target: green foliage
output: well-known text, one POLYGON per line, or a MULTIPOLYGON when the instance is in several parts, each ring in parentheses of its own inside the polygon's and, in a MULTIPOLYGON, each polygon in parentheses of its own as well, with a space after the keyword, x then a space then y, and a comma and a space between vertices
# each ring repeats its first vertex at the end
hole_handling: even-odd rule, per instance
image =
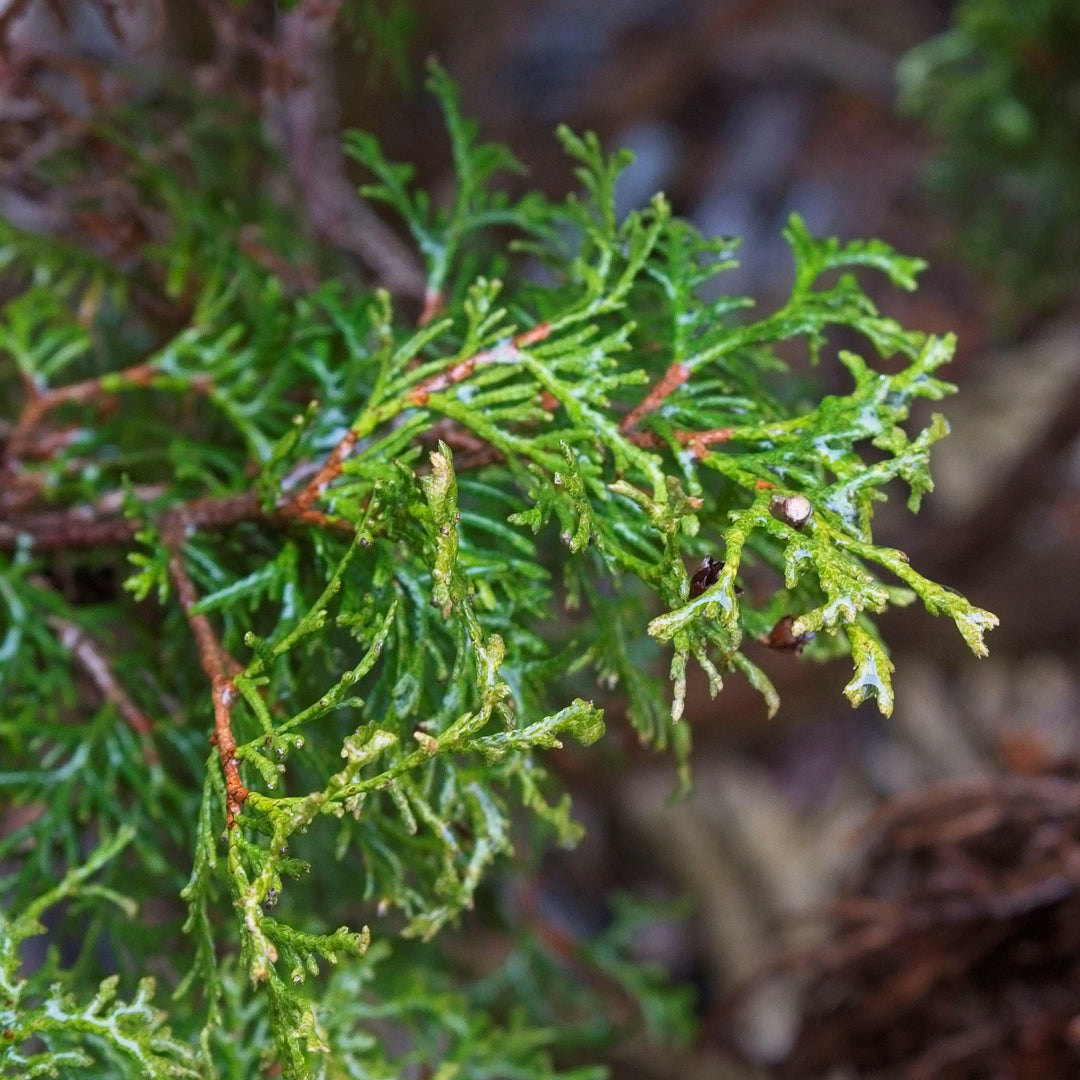
POLYGON ((410 87, 412 74, 409 65, 408 45, 415 29, 417 12, 412 5, 401 0, 346 0, 341 9, 340 28, 350 36, 353 51, 365 56, 365 84, 369 89, 376 83, 384 69, 389 69, 400 87, 410 87))
POLYGON ((200 1076, 193 1048, 174 1038, 163 1024, 165 1014, 153 1008, 154 978, 142 978, 132 1002, 117 999, 118 975, 103 979, 91 1001, 81 1004, 63 990, 62 975, 54 954, 28 979, 19 978, 21 944, 47 931, 38 916, 60 902, 86 898, 113 903, 130 919, 137 908, 130 900, 111 889, 87 881, 134 838, 134 828, 124 827, 87 857, 81 866, 71 869, 57 885, 28 904, 17 917, 0 916, 0 1061, 4 1076, 59 1076, 71 1070, 87 1071, 106 1061, 122 1074, 157 1080, 200 1076), (28 1043, 35 1049, 24 1055, 19 1048, 28 1043))
MULTIPOLYGON (((532 194, 513 202, 490 184, 516 161, 461 116, 450 79, 435 67, 430 82, 445 111, 458 187, 438 205, 366 135, 351 135, 349 149, 377 178, 366 191, 401 213, 428 272, 427 324, 419 326, 384 293, 326 281, 290 291, 240 244, 242 203, 188 195, 154 172, 147 190, 176 216, 173 243, 146 256, 166 292, 189 297, 183 328, 148 321, 106 266, 66 259, 7 228, 3 262, 18 291, 0 316, 0 386, 17 425, 24 387, 85 387, 56 406, 78 434, 53 453, 22 456, 15 475, 42 495, 54 517, 15 510, 0 568, 3 788, 23 812, 0 838, 0 857, 13 863, 3 888, 25 914, 5 924, 4 1008, 16 1011, 6 1052, 16 1075, 40 1075, 97 1048, 132 1075, 248 1077, 272 1059, 286 1077, 390 1077, 424 1064, 438 1077, 596 1077, 595 1069, 553 1073, 563 1015, 478 1001, 440 969, 434 935, 474 907, 510 853, 579 836, 545 752, 603 735, 603 706, 619 700, 644 742, 675 748, 685 779, 691 734, 683 717, 689 661, 701 664, 715 693, 731 670, 748 677, 774 712, 779 699, 753 655, 780 615, 794 615, 793 633, 821 632, 808 654, 850 651, 856 668, 847 696, 891 710, 890 661, 872 617, 913 599, 954 620, 976 654, 995 617, 912 570, 903 553, 873 543, 872 512, 887 483, 905 483, 913 511, 931 486, 927 457, 946 422, 908 431, 912 404, 952 392, 935 373, 951 357, 953 341, 906 329, 877 311, 854 274, 869 269, 910 290, 922 264, 882 244, 813 239, 796 216, 785 231, 795 261, 792 294, 776 312, 757 317, 747 299, 700 300, 699 286, 731 265, 731 243, 700 238, 660 197, 619 221, 613 193, 626 155, 604 156, 595 137, 559 131, 583 190, 560 204, 532 194), (160 928, 92 916, 80 930, 78 963, 19 981, 16 950, 45 906, 64 898, 112 899, 120 881, 160 905, 160 928), (109 980, 81 1013, 67 998, 91 985, 103 954, 127 975, 158 956, 173 988, 170 1036, 156 1024, 145 983, 130 1005, 118 1004, 109 980), (803 343, 809 361, 826 362, 838 330, 864 341, 868 357, 839 351, 850 389, 812 403, 794 397, 777 346, 803 343), (107 659, 114 683, 76 667, 69 625, 107 659), (88 599, 63 586, 74 570, 124 579, 88 599), (690 581, 704 555, 724 556, 717 579, 698 593, 690 581), (137 875, 105 861, 129 840, 137 875), (74 868, 46 898, 33 898, 59 865, 74 868), (87 831, 117 836, 86 861, 87 831), (791 516, 789 497, 808 499, 809 517, 791 516), (106 540, 79 542, 91 524, 107 528, 106 540), (247 795, 239 797, 226 774, 235 765, 247 795), (214 237, 202 263, 192 236, 214 237), (87 1046, 68 1051, 70 1033, 87 1032, 87 1046), (66 991, 34 990, 46 973, 66 991), (223 715, 237 747, 221 742, 223 715)), ((623 904, 609 934, 582 948, 662 1038, 685 1035, 689 1000, 628 959, 637 913, 623 904)))
POLYGON ((1057 301, 1073 287, 1080 264, 1080 51, 1080 8, 1071 0, 964 0, 956 7, 953 29, 911 51, 899 69, 902 108, 924 120, 941 147, 928 177, 934 190, 946 200, 962 229, 965 247, 976 263, 1002 284, 1005 309, 1013 318, 1057 301))
POLYGON ((680 921, 689 915, 685 905, 646 904, 625 893, 611 895, 611 922, 603 931, 558 955, 535 936, 523 936, 505 963, 472 990, 478 1004, 489 1009, 505 996, 512 996, 532 1022, 543 1027, 561 1025, 569 1029, 561 1034, 560 1042, 582 1053, 597 1053, 607 1046, 645 1035, 650 1039, 676 1048, 688 1044, 694 1033, 691 1010, 694 991, 691 986, 672 985, 670 978, 660 965, 643 960, 637 946, 650 924, 660 921, 680 921), (567 970, 587 970, 588 978, 567 979, 567 970), (611 998, 615 998, 620 1007, 612 1009, 611 998))

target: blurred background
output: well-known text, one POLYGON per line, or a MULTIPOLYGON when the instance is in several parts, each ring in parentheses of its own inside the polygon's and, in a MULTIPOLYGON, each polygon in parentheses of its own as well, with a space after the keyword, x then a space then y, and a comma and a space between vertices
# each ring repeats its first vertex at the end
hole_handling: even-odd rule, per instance
MULTIPOLYGON (((733 680, 714 703, 701 683, 687 713, 695 731, 694 794, 673 804, 674 767, 635 746, 614 715, 606 748, 558 763, 589 837, 577 851, 548 857, 526 882, 507 882, 504 901, 575 976, 588 978, 589 940, 627 897, 656 906, 635 923, 635 950, 689 988, 697 1033, 672 1048, 635 1031, 609 1051, 616 1078, 854 1077, 999 1080, 1080 1076, 1080 653, 1080 7, 1075 0, 819 0, 505 0, 303 3, 288 15, 270 4, 201 0, 0 0, 0 214, 19 227, 75 242, 124 265, 159 229, 92 124, 100 113, 128 107, 175 147, 201 135, 167 94, 212 97, 227 116, 245 117, 290 163, 295 191, 268 170, 266 195, 416 304, 416 283, 395 259, 388 228, 352 195, 353 178, 334 149, 341 127, 373 129, 393 159, 412 161, 436 195, 450 174, 440 116, 422 86, 423 57, 435 53, 460 85, 465 111, 527 163, 529 175, 511 181, 558 195, 574 183, 552 131, 562 121, 636 154, 619 190, 626 210, 661 190, 706 233, 742 237, 741 266, 718 283, 769 310, 785 297, 793 267, 780 230, 794 209, 816 234, 881 238, 931 263, 916 294, 875 293, 882 308, 908 326, 959 333, 950 437, 935 450, 935 490, 916 519, 896 499, 881 507, 875 536, 1001 618, 988 661, 974 661, 953 631, 915 610, 881 620, 896 659, 896 711, 889 721, 843 700, 846 664, 819 667, 782 655, 768 662, 785 704, 771 722, 756 695, 733 680), (291 50, 307 80, 297 85, 279 63, 291 50)), ((445 948, 481 968, 490 933, 478 922, 445 948)), ((301 258, 280 270, 298 288, 311 270, 301 258)))

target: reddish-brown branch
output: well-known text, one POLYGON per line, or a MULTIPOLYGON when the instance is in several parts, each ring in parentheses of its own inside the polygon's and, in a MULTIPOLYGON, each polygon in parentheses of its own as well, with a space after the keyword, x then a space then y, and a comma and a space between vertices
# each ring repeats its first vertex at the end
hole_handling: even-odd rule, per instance
POLYGON ((236 742, 231 730, 230 712, 237 695, 231 679, 240 668, 222 647, 208 617, 192 610, 198 601, 197 591, 185 567, 180 551, 185 535, 196 522, 203 526, 214 526, 233 520, 237 511, 258 510, 258 502, 252 494, 231 499, 197 500, 180 509, 169 512, 162 521, 162 538, 171 551, 168 566, 169 575, 194 636, 201 666, 210 682, 214 712, 214 734, 211 741, 217 746, 226 786, 227 825, 230 829, 250 791, 241 782, 236 754, 236 742))
MULTIPOLYGON (((270 514, 264 512, 253 492, 221 498, 197 499, 169 511, 168 515, 182 520, 187 528, 221 528, 247 520, 267 519, 336 528, 341 524, 314 508, 314 503, 341 473, 345 461, 357 442, 357 432, 349 430, 298 493, 282 501, 270 514)), ((6 518, 0 520, 0 549, 14 547, 20 535, 28 535, 36 551, 131 543, 144 521, 116 516, 118 505, 105 512, 99 504, 31 514, 22 512, 23 500, 8 505, 6 518)), ((45 415, 65 404, 86 403, 106 398, 101 376, 31 396, 19 419, 8 433, 7 453, 10 463, 35 445, 29 438, 45 415)), ((486 350, 424 380, 408 395, 412 404, 423 405, 429 395, 467 378, 479 364, 512 359, 518 349, 548 338, 552 329, 546 321, 515 336, 511 341, 486 350)), ((477 465, 498 458, 498 453, 478 440, 461 435, 458 440, 462 449, 475 456, 477 465)), ((148 385, 158 371, 153 365, 143 363, 117 374, 133 385, 148 385)))
MULTIPOLYGON (((40 552, 130 543, 144 526, 143 519, 116 517, 119 506, 118 496, 110 494, 97 502, 64 510, 12 516, 0 523, 0 548, 13 548, 21 535, 28 537, 34 550, 40 552)), ((222 528, 245 521, 267 518, 253 492, 238 495, 190 500, 168 511, 165 516, 182 522, 185 529, 222 528)), ((279 514, 285 519, 289 516, 284 508, 279 514)))
MULTIPOLYGON (((166 518, 176 518, 186 530, 213 529, 223 528, 243 521, 256 520, 265 516, 256 492, 247 492, 229 496, 200 498, 192 500, 169 512, 166 518)), ((163 537, 168 527, 168 519, 162 525, 163 537)))
MULTIPOLYGON (((59 387, 42 390, 26 379, 27 398, 19 416, 7 433, 6 444, 0 457, 0 509, 9 515, 7 522, 0 521, 0 547, 13 544, 13 527, 18 525, 22 510, 38 499, 42 487, 40 474, 22 469, 22 460, 29 458, 44 460, 54 456, 73 441, 79 429, 71 427, 57 431, 41 430, 42 421, 51 413, 67 405, 106 405, 114 396, 103 387, 106 380, 120 380, 132 387, 148 387, 160 372, 154 362, 143 362, 119 371, 59 387)), ((88 532, 73 522, 74 532, 83 536, 78 546, 88 546, 98 542, 112 542, 124 538, 122 526, 118 538, 112 525, 100 533, 93 527, 88 532)), ((190 382, 191 389, 201 393, 208 392, 212 384, 205 377, 197 377, 190 382)))
POLYGON ((455 469, 460 472, 481 468, 487 465, 504 462, 504 455, 496 446, 487 445, 481 449, 469 452, 461 458, 455 460, 455 469))
POLYGON ((690 378, 691 370, 687 365, 681 362, 676 362, 669 366, 666 372, 653 386, 642 401, 624 417, 620 424, 620 430, 624 433, 629 432, 644 416, 658 408, 665 398, 690 378))
POLYGON ((342 471, 344 461, 355 446, 358 436, 357 432, 350 429, 334 448, 327 460, 300 492, 283 507, 283 512, 303 517, 326 488, 342 471))
MULTIPOLYGON (((131 543, 145 524, 145 519, 117 517, 121 504, 118 495, 110 494, 97 502, 57 511, 48 511, 31 514, 15 513, 0 521, 0 549, 12 549, 22 536, 28 538, 34 551, 43 552, 131 543)), ((331 528, 352 529, 348 522, 339 522, 310 507, 322 488, 340 472, 346 448, 339 445, 340 454, 335 451, 309 484, 295 499, 285 502, 269 513, 263 510, 257 495, 251 492, 228 496, 196 499, 179 505, 166 512, 162 520, 171 518, 182 522, 185 530, 221 529, 247 521, 297 522, 331 528)))
POLYGON ((440 441, 447 443, 453 450, 468 453, 475 453, 490 449, 490 444, 449 418, 443 418, 429 426, 423 436, 425 443, 434 443, 440 441))
POLYGON ((7 449, 9 457, 16 458, 27 450, 30 434, 47 414, 67 404, 83 404, 108 397, 102 386, 103 378, 117 378, 136 386, 147 386, 159 371, 153 363, 139 363, 121 371, 56 388, 34 393, 26 403, 11 433, 7 449))
POLYGON ((87 508, 78 507, 68 510, 13 517, 0 523, 0 548, 10 549, 15 547, 21 536, 28 537, 33 550, 41 552, 80 548, 88 548, 127 543, 133 539, 140 526, 138 521, 120 518, 99 518, 86 516, 87 508))
POLYGON ((425 292, 422 311, 418 319, 418 326, 424 327, 443 312, 445 304, 445 300, 441 292, 429 288, 425 292))
POLYGON ((513 362, 521 348, 545 340, 551 333, 550 323, 543 322, 514 336, 509 343, 503 342, 490 349, 477 352, 449 368, 434 374, 423 380, 412 389, 407 397, 410 403, 419 406, 425 405, 431 393, 442 391, 472 375, 476 367, 495 362, 513 362))
MULTIPOLYGON (((167 510, 157 519, 163 540, 170 551, 168 573, 195 640, 201 668, 210 682, 214 713, 213 743, 217 748, 225 782, 227 826, 231 828, 249 793, 241 780, 231 724, 231 708, 237 697, 231 680, 239 668, 221 646, 208 616, 193 611, 199 598, 181 555, 182 543, 193 530, 222 528, 248 520, 294 521, 327 527, 339 524, 312 506, 341 471, 359 436, 350 429, 295 496, 282 499, 276 508, 266 512, 254 492, 219 498, 196 499, 167 510)), ((34 514, 8 512, 7 520, 0 520, 0 547, 13 547, 22 535, 29 537, 35 550, 44 551, 132 542, 145 522, 117 516, 124 502, 110 496, 94 504, 34 514)), ((45 415, 66 404, 87 404, 107 397, 99 378, 31 395, 19 419, 8 433, 7 456, 11 464, 34 443, 31 439, 45 415)), ((59 634, 108 700, 113 702, 134 730, 144 734, 150 725, 116 682, 101 652, 72 624, 57 625, 59 634)), ((441 390, 470 376, 478 364, 513 359, 520 348, 546 339, 552 330, 544 322, 487 351, 479 353, 422 382, 409 397, 414 404, 424 404, 429 393, 441 390)), ((466 431, 446 433, 468 458, 472 468, 499 457, 498 451, 466 431)), ((147 386, 157 371, 151 364, 140 364, 120 373, 130 383, 147 386)))
POLYGON ((214 713, 214 732, 211 741, 217 746, 226 788, 227 827, 231 829, 249 793, 239 776, 239 765, 236 755, 236 742, 231 730, 230 712, 237 695, 231 680, 236 665, 222 648, 207 616, 192 611, 198 600, 198 594, 184 565, 179 546, 183 538, 183 523, 178 519, 171 526, 165 538, 172 550, 168 565, 169 574, 195 639, 201 665, 211 684, 214 713))
POLYGON ((489 351, 475 354, 444 371, 435 374, 423 380, 409 392, 408 399, 413 405, 422 406, 426 404, 431 393, 440 392, 459 382, 463 381, 471 375, 478 364, 489 363, 493 358, 493 353, 489 351))
POLYGON ((520 333, 513 338, 513 345, 517 348, 522 348, 545 340, 551 335, 551 327, 550 323, 545 321, 540 323, 529 329, 520 333))
POLYGON ((22 457, 37 461, 47 461, 54 458, 69 446, 78 440, 81 432, 79 426, 70 425, 65 427, 39 433, 33 438, 25 442, 22 451, 22 457))
MULTIPOLYGON (((709 454, 708 446, 729 441, 734 433, 734 428, 726 427, 697 432, 680 429, 674 429, 671 434, 680 445, 689 446, 697 458, 702 459, 709 454)), ((665 445, 664 440, 656 432, 628 432, 627 437, 638 446, 650 448, 659 448, 665 445)))
MULTIPOLYGON (((425 291, 424 275, 414 251, 385 223, 357 191, 346 170, 338 118, 332 66, 333 25, 341 0, 308 0, 278 19, 276 38, 269 51, 262 49, 264 118, 278 136, 285 157, 298 184, 310 222, 318 233, 340 249, 351 251, 395 294, 420 299, 425 291)), ((226 10, 234 5, 217 5, 226 10)))
POLYGON ((158 760, 156 752, 150 740, 152 733, 152 723, 135 704, 116 678, 109 662, 98 644, 76 624, 56 616, 50 616, 48 621, 63 646, 71 652, 106 700, 117 709, 134 732, 144 739, 144 757, 148 764, 154 764, 158 760))

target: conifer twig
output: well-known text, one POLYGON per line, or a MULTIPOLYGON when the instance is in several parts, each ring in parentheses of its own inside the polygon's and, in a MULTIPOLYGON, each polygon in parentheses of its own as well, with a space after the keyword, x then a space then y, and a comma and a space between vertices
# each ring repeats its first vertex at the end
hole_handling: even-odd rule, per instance
POLYGON ((115 676, 108 659, 97 642, 75 623, 57 616, 50 616, 48 621, 61 643, 79 663, 106 700, 115 707, 134 732, 142 738, 144 745, 144 757, 148 764, 155 764, 159 759, 151 741, 152 723, 134 702, 115 676))
POLYGON ((490 349, 483 350, 472 355, 443 371, 437 372, 418 383, 408 394, 408 402, 418 406, 426 405, 430 393, 439 392, 470 377, 478 366, 500 362, 511 362, 521 348, 544 340, 552 333, 549 322, 541 322, 535 326, 514 336, 509 342, 504 341, 490 349))
POLYGON ((279 18, 276 39, 269 53, 262 54, 264 78, 264 116, 277 135, 302 194, 307 214, 315 230, 337 247, 351 252, 392 292, 418 300, 424 295, 424 274, 412 249, 389 227, 360 195, 346 174, 331 67, 333 28, 342 0, 307 0, 279 18))
MULTIPOLYGON (((697 458, 702 459, 709 453, 708 446, 729 441, 734 433, 735 428, 723 427, 699 432, 690 431, 683 429, 673 429, 672 434, 676 441, 685 446, 689 446, 697 458)), ((639 446, 649 448, 659 448, 665 445, 664 440, 656 432, 639 432, 629 431, 625 433, 631 442, 639 446)))
POLYGON ((687 365, 681 362, 672 363, 663 376, 658 380, 639 404, 623 417, 619 429, 625 434, 635 427, 644 416, 658 408, 666 397, 690 378, 691 370, 687 365))
POLYGON ((425 441, 429 441, 433 444, 437 444, 440 440, 445 442, 455 451, 461 450, 467 453, 477 453, 491 449, 490 444, 449 418, 444 417, 430 425, 424 435, 425 441))
POLYGON ((295 515, 302 520, 306 520, 306 516, 315 500, 321 495, 326 488, 342 471, 343 463, 357 442, 358 432, 350 428, 334 448, 324 464, 307 483, 301 491, 281 508, 281 512, 287 516, 295 515))
MULTIPOLYGON (((146 518, 127 518, 115 516, 118 493, 110 493, 95 503, 75 506, 65 510, 13 516, 0 520, 0 549, 13 548, 21 535, 29 536, 33 550, 40 552, 131 543, 145 526, 146 518)), ((257 493, 245 492, 234 495, 198 498, 181 503, 166 512, 165 517, 176 517, 188 530, 220 529, 246 521, 273 520, 284 522, 295 520, 329 526, 336 524, 318 512, 296 507, 296 500, 282 504, 269 514, 262 508, 257 493)))
MULTIPOLYGON (((160 372, 156 364, 152 362, 142 362, 119 371, 111 371, 93 378, 43 391, 32 390, 10 435, 7 448, 8 459, 16 459, 26 448, 30 434, 47 414, 67 404, 84 404, 105 399, 110 395, 104 388, 104 381, 123 382, 136 387, 147 387, 160 372)), ((209 386, 207 379, 192 379, 191 388, 205 391, 209 386)))
MULTIPOLYGON (((106 403, 113 393, 105 385, 125 383, 132 387, 149 387, 161 369, 152 361, 145 361, 123 369, 55 388, 41 389, 30 380, 24 380, 28 395, 19 415, 7 434, 6 444, 0 457, 0 479, 4 480, 0 494, 0 505, 6 504, 7 511, 17 511, 40 496, 40 479, 34 474, 21 469, 21 460, 28 457, 46 461, 68 445, 77 434, 77 429, 71 428, 55 432, 39 432, 38 428, 49 413, 69 404, 106 403)), ((91 546, 98 542, 117 542, 110 529, 101 534, 92 529, 79 546, 91 546)), ((206 394, 212 387, 210 380, 202 376, 197 376, 189 382, 190 389, 206 394)), ((4 523, 0 521, 0 547, 12 545, 14 537, 4 523)))
POLYGON ((207 616, 192 610, 199 600, 197 591, 187 571, 180 553, 183 531, 182 520, 175 516, 169 523, 168 531, 163 530, 163 537, 171 550, 168 570, 182 608, 195 638, 201 667, 210 681, 214 712, 214 731, 210 741, 217 746, 225 781, 227 827, 231 829, 238 814, 250 793, 241 780, 236 755, 237 745, 231 729, 231 708, 238 696, 230 676, 239 668, 223 649, 207 616))
POLYGON ((141 525, 137 520, 112 517, 103 518, 92 515, 88 507, 81 506, 62 511, 52 511, 0 520, 0 549, 15 549, 21 535, 29 537, 32 550, 40 552, 107 546, 132 542, 141 525))

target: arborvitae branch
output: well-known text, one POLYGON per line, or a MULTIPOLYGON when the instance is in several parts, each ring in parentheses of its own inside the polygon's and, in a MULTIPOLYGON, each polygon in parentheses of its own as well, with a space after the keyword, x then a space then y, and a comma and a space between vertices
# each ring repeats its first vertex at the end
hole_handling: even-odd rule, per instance
POLYGON ((213 742, 217 747, 225 781, 226 799, 226 824, 230 830, 249 793, 240 778, 236 753, 236 741, 232 733, 230 716, 237 694, 230 677, 230 670, 238 667, 223 650, 207 616, 194 610, 198 603, 198 595, 184 564, 180 548, 182 537, 174 531, 164 540, 169 547, 168 571, 182 609, 189 622, 196 644, 200 665, 210 682, 214 716, 213 742))
MULTIPOLYGON (((573 843, 579 831, 545 765, 546 750, 601 737, 605 694, 618 686, 642 741, 675 748, 685 782, 691 734, 684 717, 689 662, 701 665, 715 694, 731 670, 745 675, 775 713, 779 696, 752 657, 760 643, 814 660, 849 651, 856 671, 846 694, 892 709, 891 662, 872 617, 912 599, 953 620, 976 653, 995 618, 913 570, 902 553, 874 544, 873 508, 887 482, 904 480, 913 511, 931 486, 927 460, 946 423, 908 432, 912 403, 952 392, 934 373, 952 354, 952 340, 908 330, 878 312, 853 274, 867 267, 910 289, 921 264, 880 243, 815 240, 795 216, 785 232, 795 260, 791 295, 775 313, 755 318, 746 299, 700 300, 701 286, 732 264, 730 242, 701 239, 661 198, 619 220, 613 194, 626 154, 605 157, 595 136, 559 131, 584 192, 557 205, 531 194, 512 202, 491 181, 516 161, 462 117, 450 79, 434 68, 431 82, 445 113, 459 184, 446 204, 437 204, 365 134, 350 137, 349 150, 376 178, 366 191, 401 214, 424 263, 428 299, 418 327, 386 293, 347 289, 334 279, 292 296, 240 241, 241 227, 220 199, 179 198, 172 171, 140 158, 143 186, 176 215, 177 240, 160 248, 161 276, 186 288, 191 320, 149 349, 114 275, 12 231, 2 233, 21 292, 0 314, 0 380, 14 403, 4 463, 14 493, 0 495, 0 674, 7 708, 0 785, 16 786, 36 813, 0 840, 0 857, 18 860, 9 888, 25 902, 37 878, 83 861, 86 822, 106 835, 135 819, 140 892, 184 898, 187 939, 169 939, 179 989, 173 1022, 200 1045, 203 1074, 253 1076, 260 1046, 270 1046, 286 1077, 320 1076, 320 1054, 354 1075, 394 1076, 409 1065, 482 1057, 481 1075, 552 1076, 547 1035, 508 1015, 500 1025, 433 976, 430 946, 382 962, 393 932, 426 941, 466 910, 515 835, 573 843), (837 328, 889 365, 841 351, 850 388, 812 403, 796 397, 773 346, 801 339, 811 360, 825 362, 837 328), (123 588, 90 605, 57 586, 65 558, 116 567, 114 547, 132 563, 123 588), (409 1050, 394 1058, 370 1033, 383 1014, 404 1023, 409 1050), (92 696, 72 673, 72 655, 85 645, 92 696), (522 256, 494 244, 491 225, 517 233, 522 256), (447 1011, 436 1038, 413 1004, 421 994, 424 1009, 447 1011), (79 427, 62 439, 49 426, 64 407, 79 427), (160 760, 141 754, 149 726, 160 760), (551 633, 557 598, 569 609, 551 633)), ((150 1033, 133 1058, 145 1069, 189 1068, 189 1050, 150 1033)), ((653 993, 613 948, 596 954, 635 995, 653 993)), ((110 1013, 110 983, 86 1016, 110 1013)), ((86 953, 107 931, 96 921, 85 930, 86 953)))

